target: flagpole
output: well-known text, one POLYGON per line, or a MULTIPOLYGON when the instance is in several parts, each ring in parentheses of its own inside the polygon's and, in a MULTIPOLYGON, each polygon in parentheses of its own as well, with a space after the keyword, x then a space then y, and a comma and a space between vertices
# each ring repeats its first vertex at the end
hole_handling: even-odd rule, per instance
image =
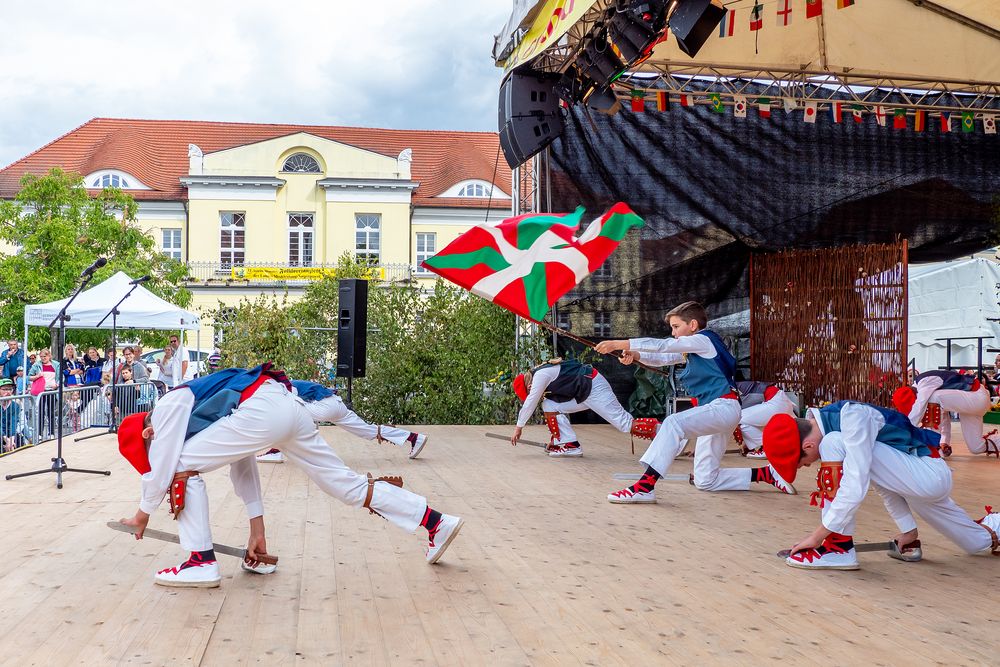
MULTIPOLYGON (((578 336, 556 326, 550 324, 543 321, 533 320, 537 325, 554 333, 564 336, 582 344, 592 349, 596 347, 596 343, 587 339, 578 336)), ((653 373, 666 377, 670 377, 670 373, 654 367, 645 364, 639 361, 634 361, 633 364, 653 373)), ((612 356, 621 357, 621 351, 616 351, 612 356)))

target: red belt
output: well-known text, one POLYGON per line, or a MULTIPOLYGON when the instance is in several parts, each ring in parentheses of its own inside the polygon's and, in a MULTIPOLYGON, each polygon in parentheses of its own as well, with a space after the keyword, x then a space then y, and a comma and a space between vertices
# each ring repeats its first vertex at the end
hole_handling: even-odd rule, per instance
POLYGON ((764 397, 765 401, 769 400, 775 396, 780 391, 778 387, 772 385, 766 388, 764 392, 764 397))
POLYGON ((242 390, 239 403, 241 404, 253 395, 259 387, 263 385, 270 377, 262 373, 254 382, 243 390, 242 390))
MULTIPOLYGON (((739 400, 739 395, 735 392, 730 392, 717 398, 726 399, 739 400)), ((699 403, 697 398, 691 397, 692 406, 697 407, 699 403)))

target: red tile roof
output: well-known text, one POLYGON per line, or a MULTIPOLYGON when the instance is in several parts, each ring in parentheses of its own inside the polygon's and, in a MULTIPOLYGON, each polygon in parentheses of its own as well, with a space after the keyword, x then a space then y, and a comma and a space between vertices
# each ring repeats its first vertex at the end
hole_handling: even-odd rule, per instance
MULTIPOLYGON (((129 192, 138 200, 186 200, 187 192, 178 180, 189 172, 188 144, 195 144, 208 153, 300 132, 304 132, 395 158, 406 148, 412 148, 411 178, 420 184, 413 194, 413 205, 486 208, 486 201, 480 199, 434 198, 455 184, 466 179, 479 179, 494 183, 507 193, 511 193, 511 171, 498 151, 497 133, 476 132, 378 129, 352 127, 96 118, 71 131, 0 171, 0 197, 10 198, 18 191, 20 178, 26 173, 42 174, 54 166, 86 175, 102 169, 115 169, 132 174, 152 190, 129 192)), ((501 206, 509 206, 509 200, 501 199, 501 206)))

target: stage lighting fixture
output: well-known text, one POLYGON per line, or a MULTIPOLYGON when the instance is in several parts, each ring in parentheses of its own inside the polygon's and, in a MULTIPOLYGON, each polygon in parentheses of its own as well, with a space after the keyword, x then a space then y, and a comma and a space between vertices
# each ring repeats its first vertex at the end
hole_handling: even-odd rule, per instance
POLYGON ((586 100, 587 107, 596 111, 609 115, 615 115, 621 110, 621 104, 614 93, 613 88, 609 85, 595 90, 594 90, 586 100))
POLYGON ((653 0, 646 2, 634 2, 625 9, 617 12, 610 19, 608 32, 611 40, 618 49, 625 63, 630 65, 643 57, 656 42, 666 27, 667 0, 653 0))
POLYGON ((726 11, 720 0, 673 0, 677 3, 671 14, 668 7, 668 20, 671 31, 676 35, 679 47, 690 57, 694 57, 703 46, 709 37, 714 34, 726 11))
POLYGON ((560 80, 560 75, 529 71, 525 72, 512 72, 500 89, 498 109, 499 141, 510 168, 517 167, 544 148, 564 131, 564 123, 558 95, 554 89, 560 80))
POLYGON ((626 69, 626 65, 617 57, 607 39, 607 35, 602 33, 590 41, 584 48, 577 62, 582 74, 593 81, 599 86, 605 85, 621 74, 626 69))

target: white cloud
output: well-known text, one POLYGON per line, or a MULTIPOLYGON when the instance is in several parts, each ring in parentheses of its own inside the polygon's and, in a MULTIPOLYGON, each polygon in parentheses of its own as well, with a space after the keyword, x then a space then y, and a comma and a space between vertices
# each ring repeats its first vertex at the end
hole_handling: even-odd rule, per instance
POLYGON ((0 165, 6 165, 95 116, 332 124, 403 128, 496 130, 496 98, 501 73, 491 61, 492 34, 500 29, 511 8, 511 0, 385 0, 375 3, 350 3, 339 0, 174 0, 156 3, 131 0, 52 0, 42 3, 12 3, 4 9, 0 56, 5 65, 0 75, 0 165))

